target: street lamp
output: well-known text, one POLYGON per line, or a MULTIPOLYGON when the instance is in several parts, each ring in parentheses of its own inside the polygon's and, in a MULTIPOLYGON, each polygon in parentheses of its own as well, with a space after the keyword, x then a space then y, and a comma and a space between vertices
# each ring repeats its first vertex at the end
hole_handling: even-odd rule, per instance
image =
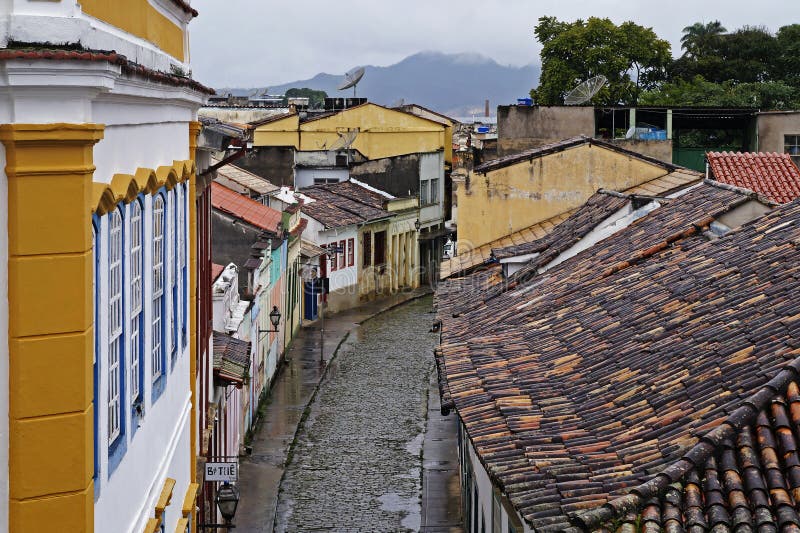
POLYGON ((415 230, 418 231, 420 230, 421 224, 419 220, 420 219, 416 219, 414 223, 415 230))
POLYGON ((222 486, 218 488, 216 499, 217 505, 221 514, 227 523, 231 522, 235 515, 239 500, 239 494, 237 489, 232 485, 226 482, 222 486))
POLYGON ((259 329, 259 333, 267 333, 278 332, 278 327, 281 318, 281 314, 277 306, 273 306, 273 308, 269 315, 270 321, 274 329, 270 329, 264 330, 259 329))

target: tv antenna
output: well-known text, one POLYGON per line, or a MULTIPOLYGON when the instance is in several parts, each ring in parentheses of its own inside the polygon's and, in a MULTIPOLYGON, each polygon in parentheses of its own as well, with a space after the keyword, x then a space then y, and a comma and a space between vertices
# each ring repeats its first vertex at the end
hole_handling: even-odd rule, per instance
POLYGON ((355 129, 344 132, 338 132, 339 138, 332 143, 328 150, 333 151, 348 149, 352 144, 355 140, 359 133, 359 129, 355 127, 355 129))
POLYGON ((352 87, 354 91, 354 99, 356 96, 356 87, 357 85, 364 75, 365 71, 364 67, 357 67, 347 72, 344 76, 342 83, 338 86, 338 90, 344 90, 352 87))
POLYGON ((599 75, 586 80, 579 84, 566 95, 564 101, 565 105, 580 105, 586 103, 602 89, 607 82, 607 78, 603 75, 599 75))

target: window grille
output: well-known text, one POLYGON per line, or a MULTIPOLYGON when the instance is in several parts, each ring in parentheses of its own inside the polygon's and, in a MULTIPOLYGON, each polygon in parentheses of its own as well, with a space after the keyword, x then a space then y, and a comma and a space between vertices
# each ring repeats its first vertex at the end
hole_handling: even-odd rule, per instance
POLYGON ((143 287, 142 282, 142 239, 143 235, 142 226, 142 209, 139 201, 134 201, 131 207, 130 248, 130 290, 131 312, 131 330, 130 337, 131 341, 130 360, 130 395, 132 403, 138 401, 140 394, 140 382, 142 342, 141 336, 142 298, 143 287))
POLYGON ((152 377, 154 381, 162 375, 162 364, 163 330, 162 321, 164 290, 164 236, 165 226, 164 200, 163 196, 159 195, 153 199, 153 237, 152 241, 153 259, 153 302, 152 325, 152 377))
POLYGON ((108 301, 109 309, 108 321, 109 325, 108 382, 108 435, 109 443, 114 442, 121 432, 121 377, 120 364, 122 356, 122 347, 121 343, 122 331, 122 258, 123 253, 122 244, 122 218, 118 209, 110 214, 109 221, 109 297, 108 301))

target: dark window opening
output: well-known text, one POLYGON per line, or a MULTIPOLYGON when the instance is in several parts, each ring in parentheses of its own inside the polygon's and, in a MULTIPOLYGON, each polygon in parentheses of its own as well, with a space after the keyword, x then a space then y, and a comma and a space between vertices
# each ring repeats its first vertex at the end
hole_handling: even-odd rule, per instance
POLYGON ((375 251, 375 258, 374 263, 376 266, 380 265, 384 265, 386 262, 386 232, 384 231, 374 233, 375 243, 374 242, 375 251))
POLYGON ((363 235, 363 259, 362 263, 363 267, 368 267, 371 265, 372 247, 372 232, 365 232, 363 235))

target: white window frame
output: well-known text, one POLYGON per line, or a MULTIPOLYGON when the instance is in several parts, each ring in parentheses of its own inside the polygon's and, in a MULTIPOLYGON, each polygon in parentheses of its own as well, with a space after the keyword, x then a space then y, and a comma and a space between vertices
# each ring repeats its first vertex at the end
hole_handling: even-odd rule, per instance
POLYGON ((131 303, 130 324, 130 340, 131 344, 129 361, 130 391, 130 397, 132 404, 140 400, 141 392, 140 388, 142 365, 142 346, 141 315, 143 311, 143 228, 143 208, 140 200, 135 200, 130 207, 130 290, 129 298, 131 303))
POLYGON ((168 311, 169 316, 170 334, 170 350, 173 356, 177 356, 178 328, 177 308, 178 290, 177 284, 178 272, 177 261, 178 257, 177 248, 178 237, 177 204, 177 191, 174 189, 168 192, 169 220, 169 263, 168 267, 170 273, 169 282, 171 307, 168 311))
POLYGON ((429 198, 431 204, 439 204, 439 186, 440 182, 439 178, 432 178, 430 181, 430 185, 429 198))
POLYGON ((800 166, 800 133, 794 134, 784 134, 784 152, 790 155, 791 159, 795 162, 796 165, 800 166), (790 138, 792 138, 794 142, 790 142, 790 138))
POLYGON ((153 198, 152 219, 153 223, 152 244, 153 298, 152 319, 151 323, 152 331, 151 369, 152 381, 155 381, 163 375, 163 361, 162 357, 163 343, 163 306, 165 273, 164 264, 164 239, 166 216, 166 203, 163 195, 159 194, 153 198))
POLYGON ((108 241, 109 245, 108 260, 109 269, 108 292, 108 321, 109 326, 108 351, 108 441, 111 445, 121 434, 122 408, 122 371, 121 364, 123 357, 122 338, 123 318, 123 218, 119 209, 115 209, 109 216, 109 234, 108 241))

